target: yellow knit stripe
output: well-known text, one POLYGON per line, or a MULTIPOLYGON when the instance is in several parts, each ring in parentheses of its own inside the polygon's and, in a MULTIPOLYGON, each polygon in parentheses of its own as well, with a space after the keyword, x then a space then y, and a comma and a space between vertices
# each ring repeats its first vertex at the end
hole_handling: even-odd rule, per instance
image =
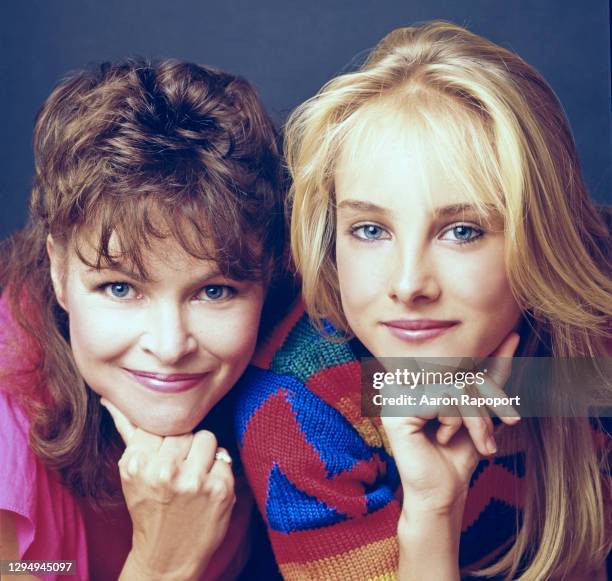
POLYGON ((388 538, 368 544, 345 553, 305 563, 286 563, 279 566, 283 577, 287 580, 296 580, 319 579, 345 581, 395 581, 398 558, 398 547, 396 538, 388 538))
POLYGON ((360 409, 356 408, 354 401, 349 398, 342 398, 335 407, 348 419, 356 430, 369 447, 381 447, 383 443, 379 432, 375 424, 368 418, 361 418, 360 413, 360 409))

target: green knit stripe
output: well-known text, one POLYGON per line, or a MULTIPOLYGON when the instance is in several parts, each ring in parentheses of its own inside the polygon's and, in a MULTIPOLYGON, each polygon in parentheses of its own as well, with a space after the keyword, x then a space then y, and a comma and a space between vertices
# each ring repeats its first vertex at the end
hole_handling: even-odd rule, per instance
MULTIPOLYGON (((339 365, 356 359, 347 342, 336 342, 323 337, 313 326, 308 315, 304 314, 292 330, 281 347, 277 352, 272 362, 271 371, 280 375, 291 375, 305 384, 309 377, 316 373, 320 373, 323 369, 339 365)), ((341 337, 340 332, 334 331, 330 337, 341 337)))

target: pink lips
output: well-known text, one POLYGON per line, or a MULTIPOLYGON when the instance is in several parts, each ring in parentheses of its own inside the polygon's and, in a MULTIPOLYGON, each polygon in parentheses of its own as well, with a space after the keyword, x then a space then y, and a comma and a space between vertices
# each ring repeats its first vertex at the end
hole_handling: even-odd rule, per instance
POLYGON ((458 321, 423 319, 402 319, 398 320, 385 321, 383 323, 393 335, 404 341, 411 342, 424 342, 436 338, 459 323, 458 321))
POLYGON ((154 391, 164 393, 178 393, 186 391, 195 387, 202 381, 206 374, 161 374, 129 369, 124 369, 129 373, 131 377, 145 387, 154 391))

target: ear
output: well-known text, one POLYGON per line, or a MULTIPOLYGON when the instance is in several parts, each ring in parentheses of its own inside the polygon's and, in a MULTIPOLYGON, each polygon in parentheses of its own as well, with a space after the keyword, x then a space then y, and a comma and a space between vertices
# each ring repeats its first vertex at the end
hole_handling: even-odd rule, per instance
POLYGON ((58 302, 63 309, 67 311, 65 298, 65 294, 66 262, 65 250, 56 242, 50 234, 47 236, 46 247, 50 262, 50 272, 54 291, 58 302))

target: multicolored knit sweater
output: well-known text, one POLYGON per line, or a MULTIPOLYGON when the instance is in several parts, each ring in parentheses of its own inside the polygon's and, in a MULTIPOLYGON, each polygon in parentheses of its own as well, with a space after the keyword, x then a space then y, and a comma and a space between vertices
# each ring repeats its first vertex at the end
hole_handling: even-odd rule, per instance
MULTIPOLYGON (((365 580, 394 579, 398 561, 396 533, 401 507, 401 487, 397 471, 378 419, 360 416, 360 360, 354 344, 324 338, 313 328, 301 305, 297 305, 260 351, 236 390, 237 400, 236 427, 246 474, 266 523, 281 572, 286 579, 365 580)), ((460 552, 460 566, 482 566, 491 562, 512 544, 522 509, 524 465, 523 454, 517 453, 481 460, 472 477, 463 519, 460 552)))

